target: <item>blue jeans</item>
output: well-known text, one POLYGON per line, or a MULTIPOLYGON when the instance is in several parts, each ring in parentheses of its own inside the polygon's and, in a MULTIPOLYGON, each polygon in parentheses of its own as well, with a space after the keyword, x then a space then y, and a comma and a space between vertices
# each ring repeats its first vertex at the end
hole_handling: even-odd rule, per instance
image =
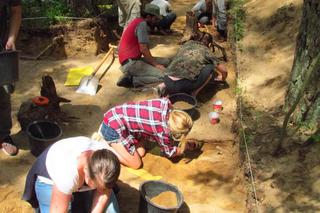
POLYGON ((172 24, 176 19, 176 17, 177 17, 175 13, 171 12, 166 15, 168 16, 165 16, 161 19, 157 25, 160 29, 170 29, 170 28, 172 24))
MULTIPOLYGON (((35 190, 37 199, 39 204, 40 212, 43 213, 49 213, 50 211, 50 206, 52 191, 52 185, 45 183, 42 182, 37 179, 35 185, 35 190)), ((105 213, 120 213, 119 208, 117 200, 115 195, 112 191, 109 201, 104 210, 105 213)), ((91 199, 84 199, 89 202, 84 205, 89 207, 90 208, 86 211, 82 209, 84 213, 85 212, 90 212, 90 210, 92 199, 93 189, 92 191, 82 192, 78 192, 83 194, 87 192, 90 197, 91 195, 91 199)), ((72 202, 70 202, 69 205, 69 212, 72 212, 73 208, 72 202)), ((36 212, 39 212, 39 209, 37 209, 36 212)), ((79 212, 77 211, 76 211, 74 212, 79 212)))
POLYGON ((119 134, 112 128, 108 126, 104 123, 102 123, 101 131, 100 129, 102 135, 106 141, 113 141, 119 139, 119 134))
POLYGON ((216 75, 214 71, 214 66, 213 64, 209 64, 202 68, 202 69, 196 79, 194 80, 185 79, 185 78, 178 80, 173 80, 167 76, 165 76, 164 81, 166 87, 166 91, 168 94, 181 93, 185 93, 190 94, 194 91, 201 87, 207 80, 211 74, 216 75))

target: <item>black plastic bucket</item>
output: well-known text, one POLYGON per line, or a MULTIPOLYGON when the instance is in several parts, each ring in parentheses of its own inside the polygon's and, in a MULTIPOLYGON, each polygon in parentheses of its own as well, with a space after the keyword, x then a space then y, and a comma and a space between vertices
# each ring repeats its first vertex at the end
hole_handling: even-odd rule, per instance
POLYGON ((29 141, 31 148, 31 152, 34 156, 38 156, 49 146, 55 142, 61 137, 62 133, 62 131, 60 127, 57 123, 49 121, 35 121, 28 125, 27 129, 27 133, 29 141))
POLYGON ((176 213, 182 205, 184 201, 183 195, 181 191, 175 186, 171 184, 161 181, 145 181, 139 186, 140 194, 139 213, 176 213), (163 192, 168 192, 166 191, 170 191, 174 193, 175 193, 177 200, 177 206, 169 208, 164 207, 156 204, 151 201, 152 198, 158 195, 163 192))
POLYGON ((0 81, 0 85, 4 85, 13 83, 17 81, 18 81, 19 75, 19 52, 17 51, 3 51, 1 52, 0 53, 0 77, 1 75, 0 81))
POLYGON ((182 110, 186 112, 192 117, 193 117, 196 112, 197 101, 196 98, 188 94, 184 93, 177 93, 169 96, 169 99, 172 104, 174 109, 182 110), (178 102, 185 102, 191 106, 188 108, 183 108, 175 107, 174 104, 178 102))

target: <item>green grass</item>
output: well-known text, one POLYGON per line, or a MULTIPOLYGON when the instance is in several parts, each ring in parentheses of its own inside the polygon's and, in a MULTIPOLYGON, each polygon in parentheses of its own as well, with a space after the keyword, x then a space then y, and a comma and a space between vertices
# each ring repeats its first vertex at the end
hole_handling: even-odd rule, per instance
POLYGON ((245 27, 246 12, 245 11, 244 5, 246 1, 247 0, 230 0, 230 4, 229 15, 231 17, 233 26, 233 32, 232 36, 235 41, 238 41, 242 39, 244 35, 245 27))

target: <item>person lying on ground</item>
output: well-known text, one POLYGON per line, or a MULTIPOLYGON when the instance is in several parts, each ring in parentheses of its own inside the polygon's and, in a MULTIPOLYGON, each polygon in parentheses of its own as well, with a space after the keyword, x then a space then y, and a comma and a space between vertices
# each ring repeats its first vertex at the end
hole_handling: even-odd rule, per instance
POLYGON ((181 156, 184 152, 186 150, 192 151, 196 147, 186 141, 186 137, 192 128, 193 120, 186 112, 178 110, 174 110, 170 100, 166 98, 159 99, 154 99, 136 102, 129 102, 113 107, 104 114, 104 118, 99 130, 99 132, 107 143, 112 147, 117 154, 121 163, 126 166, 135 169, 142 167, 142 159, 144 156, 146 151, 143 143, 151 140, 157 142, 160 147, 161 153, 170 158, 181 156), (179 142, 179 146, 175 146, 175 142, 179 142))
POLYGON ((226 67, 214 55, 209 47, 212 42, 212 37, 209 33, 201 32, 200 31, 191 37, 191 40, 183 44, 178 51, 167 68, 165 77, 164 78, 164 83, 159 84, 157 88, 159 97, 160 96, 177 93, 186 93, 195 96, 205 87, 212 78, 216 81, 225 81, 228 73, 226 67))
POLYGON ((149 47, 149 39, 147 29, 147 25, 155 25, 158 21, 160 17, 160 10, 158 6, 150 4, 147 4, 142 14, 142 18, 137 18, 130 22, 128 26, 124 31, 121 38, 119 48, 119 60, 121 65, 120 69, 123 73, 123 76, 118 80, 117 85, 124 87, 139 87, 163 81, 165 66, 163 64, 168 65, 168 60, 163 59, 162 62, 158 59, 154 58, 151 53, 149 47))
POLYGON ((191 10, 196 17, 200 26, 208 24, 210 24, 210 22, 212 18, 212 0, 199 0, 194 6, 191 10))
POLYGON ((162 16, 162 20, 161 18, 157 24, 156 22, 156 26, 161 34, 166 35, 172 32, 170 28, 171 28, 172 23, 176 20, 176 15, 175 13, 171 11, 171 4, 166 0, 154 0, 149 3, 156 5, 160 8, 160 15, 162 16))
MULTIPOLYGON (((33 208, 40 208, 41 213, 58 212, 68 212, 71 207, 71 200, 73 200, 74 192, 80 192, 85 199, 79 204, 83 204, 88 209, 83 212, 119 212, 118 204, 116 198, 112 189, 118 179, 120 172, 120 164, 118 158, 110 151, 110 147, 105 143, 94 141, 86 137, 73 137, 58 141, 44 151, 37 159, 28 173, 25 186, 24 194, 22 199, 30 203, 33 208)), ((75 208, 80 209, 76 205, 75 208)))

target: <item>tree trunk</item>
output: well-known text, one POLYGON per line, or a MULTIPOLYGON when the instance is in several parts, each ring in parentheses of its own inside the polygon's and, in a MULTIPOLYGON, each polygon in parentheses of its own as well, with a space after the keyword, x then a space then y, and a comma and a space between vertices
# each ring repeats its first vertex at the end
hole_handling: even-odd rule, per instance
POLYGON ((300 99, 293 113, 292 114, 290 122, 299 127, 306 127, 313 132, 320 127, 320 65, 319 61, 320 41, 320 0, 304 0, 303 9, 303 13, 296 45, 295 57, 292 69, 289 83, 285 103, 285 111, 289 112, 293 105, 294 106, 297 99, 300 99), (311 71, 309 81, 308 78, 308 70, 311 71), (298 93, 303 90, 302 94, 298 93))

